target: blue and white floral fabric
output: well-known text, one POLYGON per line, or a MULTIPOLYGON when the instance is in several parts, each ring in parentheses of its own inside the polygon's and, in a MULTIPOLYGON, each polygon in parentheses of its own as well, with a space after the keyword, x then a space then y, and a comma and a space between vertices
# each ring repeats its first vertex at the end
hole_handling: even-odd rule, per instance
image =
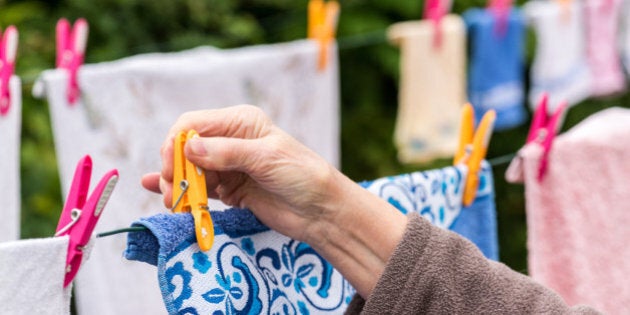
MULTIPOLYGON (((147 231, 129 233, 125 255, 127 259, 141 261, 157 266, 160 287, 168 314, 340 314, 345 310, 355 291, 342 275, 305 243, 296 241, 271 230, 256 219, 248 209, 229 209, 224 211, 211 211, 215 232, 214 246, 208 252, 202 252, 195 241, 194 223, 191 214, 160 214, 137 221, 132 225, 148 227, 147 231)), ((383 178, 360 184, 368 190, 386 200, 404 213, 416 212, 437 226, 457 232, 475 243, 488 258, 498 260, 498 252, 492 171, 485 161, 480 174, 480 185, 472 206, 462 208, 462 197, 467 170, 464 166, 450 167, 383 178)))
POLYGON ((463 193, 467 170, 466 166, 454 166, 382 178, 372 181, 359 183, 366 189, 384 199, 404 213, 416 212, 437 226, 453 231, 465 237, 477 245, 477 246, 488 259, 499 260, 496 215, 494 199, 494 189, 491 166, 484 160, 479 176, 479 186, 475 199, 471 205, 467 207, 462 206, 463 193))
POLYGON ((355 292, 348 282, 327 262, 305 243, 293 240, 269 229, 257 220, 249 210, 231 209, 223 211, 211 211, 215 229, 214 245, 208 252, 202 252, 195 241, 194 223, 191 214, 161 214, 137 221, 132 225, 148 227, 149 231, 129 233, 127 249, 124 256, 128 259, 146 262, 157 266, 160 288, 169 314, 342 314, 355 292))

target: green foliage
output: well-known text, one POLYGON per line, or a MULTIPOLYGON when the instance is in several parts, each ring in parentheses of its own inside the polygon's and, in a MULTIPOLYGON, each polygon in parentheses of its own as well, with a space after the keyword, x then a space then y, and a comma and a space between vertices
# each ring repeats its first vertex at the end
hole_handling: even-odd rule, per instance
MULTIPOLYGON (((23 120, 21 162, 22 214, 22 237, 48 236, 53 233, 62 204, 48 110, 45 102, 30 97, 33 81, 41 71, 54 65, 54 32, 56 20, 63 16, 73 20, 79 17, 86 17, 91 25, 86 60, 90 63, 112 60, 140 53, 181 50, 201 45, 212 45, 225 48, 292 40, 303 38, 306 32, 306 1, 284 0, 99 0, 15 1, 0 0, 0 26, 16 24, 21 32, 17 72, 24 80, 23 120)), ((401 165, 397 160, 392 138, 396 115, 399 55, 397 49, 385 41, 385 29, 394 22, 420 18, 423 6, 423 1, 393 0, 343 0, 340 22, 338 29, 342 110, 342 170, 355 181, 448 165, 450 160, 440 160, 426 165, 401 165)), ((501 259, 516 270, 524 271, 526 267, 526 231, 522 185, 508 185, 503 179, 506 164, 494 167, 501 251, 501 259)), ((489 152, 489 158, 516 152, 524 142, 527 125, 512 130, 496 133, 493 137, 489 152)), ((571 109, 566 119, 565 130, 594 112, 610 106, 628 106, 628 95, 602 100, 592 100, 571 109)), ((485 0, 454 1, 453 12, 460 13, 473 6, 484 6, 485 0)), ((535 41, 531 33, 528 42, 528 59, 532 58, 535 41)))

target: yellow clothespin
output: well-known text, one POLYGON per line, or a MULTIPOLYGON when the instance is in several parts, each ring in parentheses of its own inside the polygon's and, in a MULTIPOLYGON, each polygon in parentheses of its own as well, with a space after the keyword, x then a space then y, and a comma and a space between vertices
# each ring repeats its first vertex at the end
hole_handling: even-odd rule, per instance
POLYGON ((340 7, 338 1, 331 1, 325 2, 322 0, 310 0, 308 6, 308 27, 307 34, 308 38, 317 40, 320 44, 318 63, 318 67, 320 71, 324 70, 327 64, 328 54, 328 47, 335 37, 340 7))
POLYGON ((193 164, 185 158, 184 152, 184 148, 186 141, 194 137, 198 137, 198 132, 191 130, 186 133, 180 131, 174 141, 174 155, 173 160, 174 166, 173 170, 174 174, 173 183, 173 206, 172 211, 176 213, 185 212, 191 212, 194 219, 197 243, 202 251, 207 251, 212 247, 214 236, 214 230, 212 221, 207 204, 208 200, 206 187, 205 174, 203 170, 193 164))
POLYGON ((463 201, 464 206, 468 206, 474 201, 479 183, 479 171, 481 167, 481 163, 486 155, 488 146, 493 130, 496 114, 493 109, 485 113, 475 133, 474 130, 474 113, 471 105, 467 102, 462 109, 462 119, 460 129, 460 138, 458 148, 454 158, 454 164, 464 164, 468 166, 468 174, 465 187, 463 201))
POLYGON ((571 18, 572 13, 571 15, 572 10, 571 7, 573 2, 572 1, 574 0, 556 0, 560 7, 561 11, 561 17, 563 21, 568 22, 571 18))

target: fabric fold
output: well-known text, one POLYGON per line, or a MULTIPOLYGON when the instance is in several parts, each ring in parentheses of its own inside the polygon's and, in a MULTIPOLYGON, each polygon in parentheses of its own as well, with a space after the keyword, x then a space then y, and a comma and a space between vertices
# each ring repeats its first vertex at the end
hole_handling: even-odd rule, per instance
POLYGON ((211 211, 215 232, 214 246, 208 251, 202 252, 196 244, 193 218, 189 213, 177 214, 161 214, 136 221, 133 226, 144 226, 149 229, 145 232, 129 233, 125 258, 132 260, 143 261, 157 266, 160 286, 168 314, 213 314, 217 312, 228 314, 240 313, 249 314, 299 313, 336 314, 343 313, 355 291, 339 273, 307 244, 293 240, 269 229, 257 220, 249 210, 239 209, 228 209, 223 211, 211 211))

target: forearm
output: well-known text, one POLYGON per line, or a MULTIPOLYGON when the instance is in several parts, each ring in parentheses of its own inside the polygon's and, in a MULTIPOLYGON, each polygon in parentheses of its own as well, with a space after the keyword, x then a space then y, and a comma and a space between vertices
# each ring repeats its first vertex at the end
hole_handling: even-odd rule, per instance
POLYGON ((335 208, 330 210, 334 215, 320 222, 313 232, 309 242, 313 248, 336 268, 353 286, 361 296, 368 297, 381 275, 390 257, 401 240, 407 224, 407 218, 387 202, 370 193, 339 173, 334 181, 336 185, 334 189, 335 195, 328 207, 335 208))

